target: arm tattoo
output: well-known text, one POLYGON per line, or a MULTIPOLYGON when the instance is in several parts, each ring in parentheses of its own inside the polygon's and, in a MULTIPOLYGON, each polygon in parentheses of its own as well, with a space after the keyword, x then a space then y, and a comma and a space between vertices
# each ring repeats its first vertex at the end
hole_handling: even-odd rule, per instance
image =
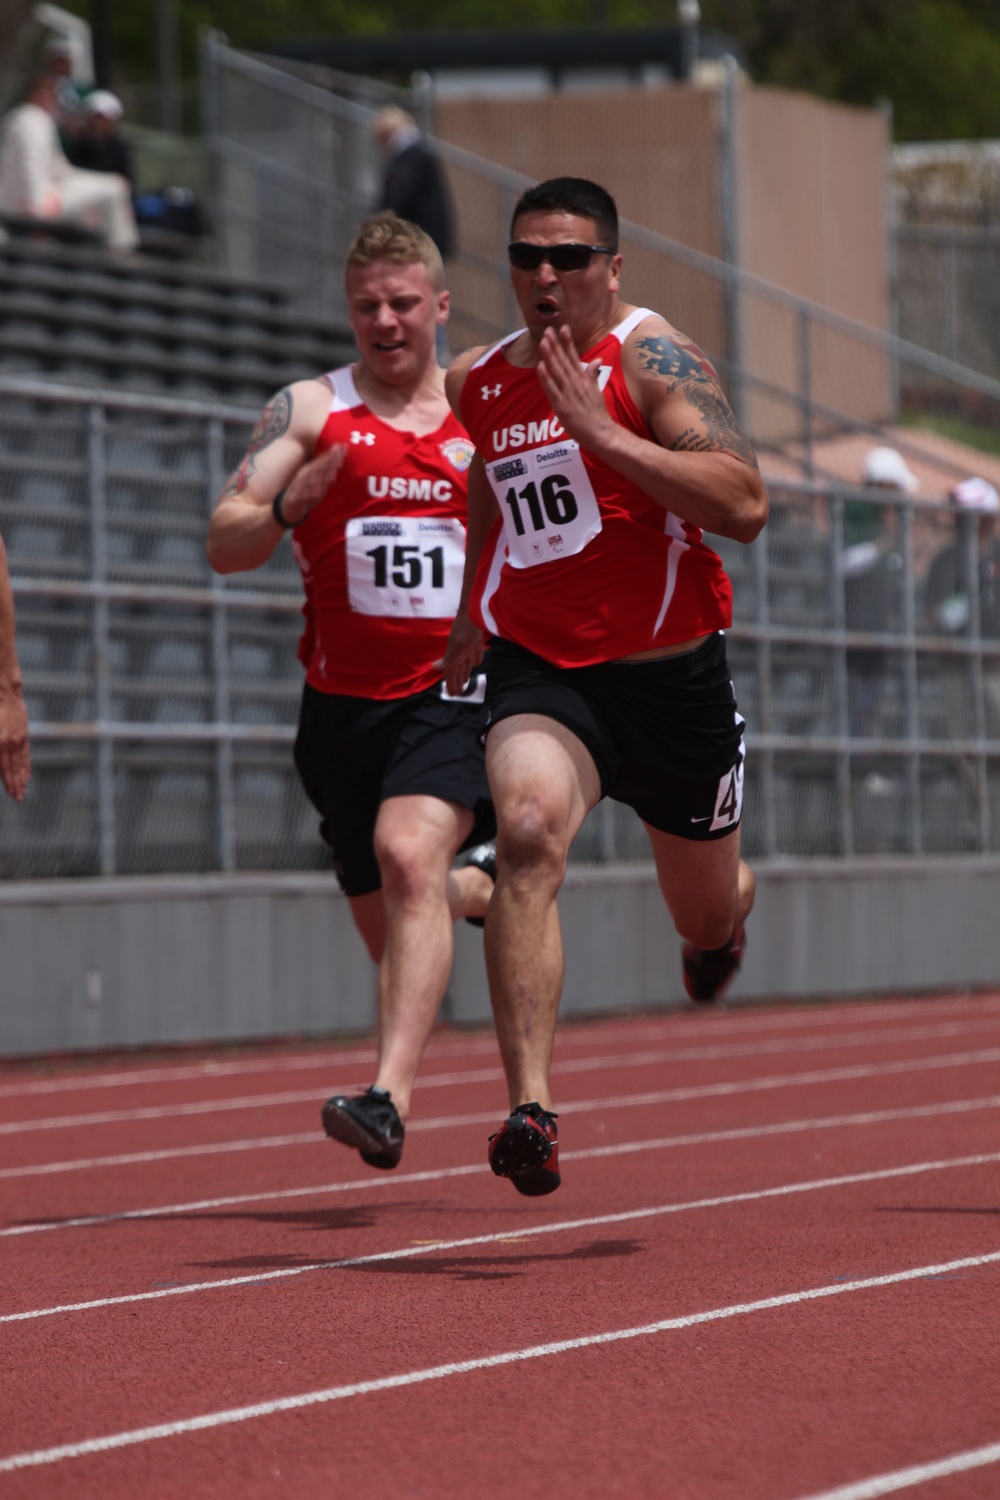
POLYGON ((753 447, 741 429, 718 384, 716 373, 706 355, 693 343, 660 335, 639 340, 637 350, 643 372, 665 379, 669 384, 669 394, 683 387, 689 403, 703 416, 702 429, 689 427, 670 443, 672 451, 705 452, 722 450, 732 452, 756 468, 757 462, 753 447))
MULTIPOLYGON (((700 445, 701 451, 728 451, 734 453, 753 467, 758 467, 754 449, 740 427, 728 403, 717 386, 703 382, 693 384, 688 391, 689 400, 702 414, 704 421, 700 445)), ((671 447, 679 447, 676 441, 671 447)))
POLYGON ((247 489, 255 469, 255 456, 265 448, 284 435, 290 424, 292 408, 292 394, 286 387, 267 403, 254 429, 245 455, 239 467, 231 474, 223 491, 223 497, 238 495, 247 489))

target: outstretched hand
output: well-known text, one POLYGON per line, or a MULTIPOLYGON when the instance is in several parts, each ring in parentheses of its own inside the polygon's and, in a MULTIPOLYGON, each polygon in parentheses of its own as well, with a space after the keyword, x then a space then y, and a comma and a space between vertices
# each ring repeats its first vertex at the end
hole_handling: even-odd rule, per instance
POLYGON ((558 329, 546 328, 540 342, 540 357, 537 369, 540 382, 554 412, 568 433, 584 447, 591 448, 596 446, 601 433, 614 426, 599 387, 601 360, 582 364, 569 328, 564 324, 558 329))
POLYGON ((453 623, 443 658, 433 664, 441 670, 448 692, 453 696, 460 695, 468 683, 475 669, 482 661, 485 654, 485 642, 483 633, 464 612, 459 612, 453 623))
POLYGON ((281 512, 289 526, 298 526, 322 500, 339 472, 347 452, 346 444, 335 444, 306 463, 299 469, 284 491, 281 506, 281 512))

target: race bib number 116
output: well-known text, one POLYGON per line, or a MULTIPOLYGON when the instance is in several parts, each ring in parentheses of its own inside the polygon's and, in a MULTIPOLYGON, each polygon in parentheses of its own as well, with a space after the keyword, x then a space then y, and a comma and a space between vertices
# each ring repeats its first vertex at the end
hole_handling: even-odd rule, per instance
POLYGON ((486 470, 502 514, 509 562, 514 567, 529 568, 581 552, 603 528, 599 507, 577 443, 569 439, 486 464, 486 470))

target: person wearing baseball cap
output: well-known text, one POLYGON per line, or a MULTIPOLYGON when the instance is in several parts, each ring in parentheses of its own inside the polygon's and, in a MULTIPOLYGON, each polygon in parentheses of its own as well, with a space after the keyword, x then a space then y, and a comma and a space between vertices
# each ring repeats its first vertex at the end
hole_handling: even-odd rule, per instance
POLYGON ((120 99, 109 90, 97 89, 86 96, 82 103, 83 129, 72 143, 67 143, 67 154, 75 166, 91 171, 118 174, 134 188, 134 179, 130 147, 117 128, 124 115, 124 108, 120 99))
POLYGON ((930 622, 935 629, 948 635, 970 635, 974 629, 973 599, 978 594, 979 634, 984 637, 1000 637, 1000 550, 994 536, 994 519, 1000 511, 1000 498, 995 487, 982 477, 972 476, 953 486, 948 496, 956 522, 954 539, 933 558, 928 574, 926 593, 926 607, 930 622), (977 589, 972 588, 973 573, 977 575, 977 589))
MULTIPOLYGON (((902 560, 898 546, 899 509, 884 498, 867 498, 860 493, 844 501, 844 547, 840 557, 844 585, 845 623, 849 632, 884 633, 897 628, 901 618, 902 592, 902 560)), ((890 662, 883 649, 857 645, 846 650, 849 697, 849 729, 852 738, 870 738, 878 732, 879 710, 890 662)), ((920 482, 897 449, 878 445, 867 452, 862 471, 862 483, 866 491, 886 491, 910 498, 920 490, 920 482)))

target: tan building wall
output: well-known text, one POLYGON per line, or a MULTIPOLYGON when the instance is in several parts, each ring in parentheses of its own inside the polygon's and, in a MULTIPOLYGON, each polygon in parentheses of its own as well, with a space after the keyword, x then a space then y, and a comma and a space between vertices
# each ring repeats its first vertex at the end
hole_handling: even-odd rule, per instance
MULTIPOLYGON (((888 318, 887 232, 887 129, 883 115, 745 83, 738 89, 738 239, 741 266, 770 281, 884 329, 888 318)), ((622 216, 711 255, 723 255, 721 139, 725 96, 713 88, 680 87, 552 95, 542 99, 444 101, 437 104, 435 130, 440 137, 535 179, 565 174, 591 177, 612 190, 622 216)), ((518 318, 501 267, 514 194, 451 168, 462 245, 477 261, 452 267, 453 348, 484 342, 517 325, 518 318)), ((743 394, 746 425, 760 444, 780 444, 798 434, 801 332, 797 318, 749 293, 742 298, 742 351, 749 373, 788 392, 783 400, 754 393, 752 381, 743 394)), ((627 244, 622 296, 662 312, 723 364, 729 351, 725 295, 718 279, 627 244)), ((813 330, 813 394, 849 416, 876 419, 888 415, 888 375, 885 358, 867 353, 856 341, 813 330)))
MULTIPOLYGON (((801 94, 748 86, 741 90, 738 106, 739 252, 741 267, 790 291, 885 331, 889 326, 888 201, 889 144, 887 119, 880 111, 839 105, 801 94)), ((879 422, 892 416, 889 362, 885 356, 851 338, 813 324, 810 333, 812 398, 846 415, 879 422)), ((801 320, 751 293, 743 298, 743 350, 752 372, 793 391, 801 386, 801 320)), ((757 438, 777 440, 797 431, 797 417, 787 404, 759 395, 749 397, 744 416, 757 438)))

